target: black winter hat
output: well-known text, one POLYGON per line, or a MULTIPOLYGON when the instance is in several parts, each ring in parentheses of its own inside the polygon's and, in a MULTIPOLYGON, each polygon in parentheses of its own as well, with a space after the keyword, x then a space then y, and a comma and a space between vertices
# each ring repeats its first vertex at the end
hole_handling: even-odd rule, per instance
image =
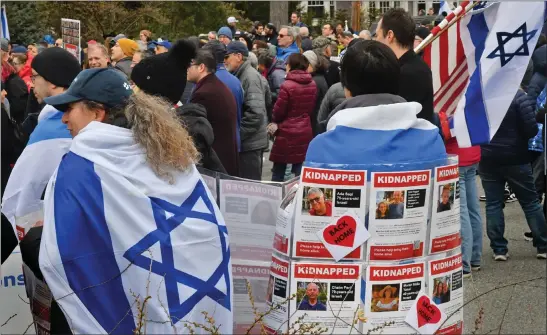
POLYGON ((196 51, 196 47, 192 42, 185 40, 178 40, 169 51, 169 52, 149 57, 142 60, 134 67, 131 73, 131 80, 142 90, 148 94, 160 96, 166 98, 174 104, 179 101, 184 91, 187 79, 187 69, 191 61, 195 57, 196 51))
POLYGON ((37 73, 47 81, 57 86, 68 88, 74 79, 79 73, 81 69, 80 65, 76 57, 64 49, 55 47, 56 48, 48 48, 33 58, 31 66, 37 73))

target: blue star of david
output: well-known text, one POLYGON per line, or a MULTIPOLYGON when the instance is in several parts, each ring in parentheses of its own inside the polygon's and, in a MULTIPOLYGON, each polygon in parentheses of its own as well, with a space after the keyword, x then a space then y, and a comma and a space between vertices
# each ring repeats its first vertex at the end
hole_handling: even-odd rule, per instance
POLYGON ((486 57, 492 59, 498 57, 500 58, 501 66, 502 67, 508 63, 516 56, 529 56, 528 42, 536 35, 537 29, 530 32, 527 32, 526 22, 525 22, 512 33, 502 32, 497 32, 498 47, 486 57), (509 53, 505 51, 505 44, 512 39, 518 37, 522 37, 522 45, 513 53, 509 53))
POLYGON ((230 253, 226 240, 227 230, 225 226, 219 225, 213 206, 206 192, 205 187, 200 179, 196 185, 191 195, 179 206, 158 198, 150 198, 157 229, 149 233, 136 244, 124 253, 124 257, 137 266, 159 275, 165 278, 167 301, 170 317, 174 324, 181 320, 205 297, 209 297, 228 310, 231 310, 230 291, 230 269, 229 265, 230 253), (192 275, 181 271, 175 268, 170 232, 185 222, 189 218, 200 219, 217 225, 222 249, 222 261, 208 280, 203 280, 192 275), (159 241, 160 244, 162 263, 144 256, 143 253, 159 241), (188 299, 181 303, 178 292, 177 283, 183 284, 196 290, 188 299), (202 200, 211 214, 191 210, 200 199, 202 200), (221 279, 223 275, 226 287, 226 294, 214 287, 221 279), (174 214, 171 218, 166 217, 166 211, 174 214))

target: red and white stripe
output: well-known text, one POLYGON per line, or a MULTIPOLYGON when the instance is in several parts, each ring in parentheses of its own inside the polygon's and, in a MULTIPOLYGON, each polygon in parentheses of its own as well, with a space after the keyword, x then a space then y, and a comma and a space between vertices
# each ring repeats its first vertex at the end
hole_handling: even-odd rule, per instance
POLYGON ((469 76, 466 57, 460 34, 460 16, 465 13, 470 3, 468 1, 464 2, 450 14, 436 27, 432 31, 430 37, 438 35, 437 38, 423 49, 424 55, 424 60, 430 67, 432 71, 433 86, 434 92, 434 109, 436 113, 445 112, 448 117, 453 114, 469 80, 469 76), (447 29, 442 30, 454 20, 458 20, 447 29))

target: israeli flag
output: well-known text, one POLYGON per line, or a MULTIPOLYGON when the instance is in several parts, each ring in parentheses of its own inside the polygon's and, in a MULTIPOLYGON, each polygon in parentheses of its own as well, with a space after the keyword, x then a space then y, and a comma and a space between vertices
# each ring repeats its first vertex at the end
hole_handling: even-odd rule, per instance
POLYGON ((339 111, 331 117, 327 125, 327 131, 314 138, 308 148, 305 164, 307 166, 323 168, 356 169, 361 165, 368 165, 367 170, 374 164, 374 171, 382 171, 401 170, 397 163, 411 164, 414 169, 426 169, 439 164, 432 161, 447 159, 445 147, 437 127, 431 123, 416 116, 422 108, 418 102, 409 102, 386 104, 368 107, 355 107, 355 105, 366 105, 352 102, 357 100, 375 99, 368 96, 358 96, 345 101, 338 107, 339 111))
POLYGON ((1 37, 10 40, 10 35, 9 31, 5 5, 3 5, 0 9, 0 13, 1 33, 1 37))
POLYGON ((158 334, 191 333, 186 326, 193 322, 208 326, 203 311, 213 318, 221 334, 233 333, 231 262, 227 230, 221 213, 195 166, 191 166, 187 172, 172 171, 174 177, 172 183, 157 176, 146 162, 146 154, 140 145, 136 143, 130 130, 92 121, 74 139, 69 152, 63 159, 48 186, 45 197, 43 234, 39 261, 41 269, 55 299, 62 309, 74 334, 133 334, 137 328, 140 333, 158 334))
POLYGON ((518 89, 541 31, 543 23, 544 2, 520 2, 506 1, 508 2, 489 3, 485 6, 479 6, 462 18, 460 33, 467 60, 468 70, 470 78, 465 93, 460 100, 454 114, 453 133, 456 137, 460 147, 469 147, 475 145, 489 143, 497 131, 518 89))
POLYGON ((446 12, 447 15, 451 13, 452 11, 452 7, 451 7, 449 2, 447 1, 441 1, 440 3, 440 7, 438 15, 442 15, 443 12, 446 12))
MULTIPOLYGON (((67 153, 72 142, 72 137, 65 124, 62 123, 62 112, 47 104, 40 113, 38 123, 30 137, 26 147, 17 161, 12 171, 4 192, 2 203, 2 212, 10 222, 17 234, 16 224, 20 226, 18 236, 22 239, 22 230, 30 229, 20 219, 37 212, 41 213, 43 204, 42 197, 49 180, 58 166, 63 156, 67 153)), ((31 225, 36 222, 27 222, 31 225)))

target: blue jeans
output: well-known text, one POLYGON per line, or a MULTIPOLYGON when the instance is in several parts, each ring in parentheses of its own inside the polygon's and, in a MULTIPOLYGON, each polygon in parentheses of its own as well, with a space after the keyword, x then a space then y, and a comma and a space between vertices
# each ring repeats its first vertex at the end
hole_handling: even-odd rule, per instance
POLYGON ((478 164, 459 168, 460 202, 460 216, 462 244, 463 272, 471 272, 471 266, 480 266, 482 254, 482 220, 480 212, 480 206, 476 183, 476 173, 478 164))
POLYGON ((505 224, 503 211, 504 203, 504 185, 506 180, 515 194, 524 212, 529 227, 533 235, 533 244, 537 249, 539 254, 547 252, 547 226, 544 215, 542 211, 534 185, 531 164, 504 166, 500 166, 481 162, 479 166, 479 172, 483 187, 485 191, 486 199, 487 234, 490 240, 490 245, 493 250, 495 255, 505 255, 508 251, 508 242, 504 237, 505 224))
MULTIPOLYGON (((286 173, 287 165, 286 163, 273 163, 272 176, 272 181, 277 182, 283 182, 285 178, 286 173)), ((298 164, 292 164, 291 170, 297 177, 301 175, 302 166, 303 162, 298 164)))

